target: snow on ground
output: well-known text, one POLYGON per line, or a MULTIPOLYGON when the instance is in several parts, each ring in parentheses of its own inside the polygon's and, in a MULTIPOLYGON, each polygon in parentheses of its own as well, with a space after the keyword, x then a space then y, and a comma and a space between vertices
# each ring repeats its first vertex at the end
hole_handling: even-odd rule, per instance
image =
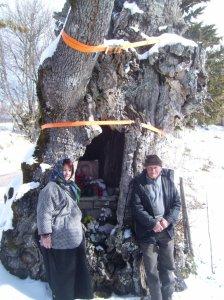
POLYGON ((32 299, 39 300, 49 300, 51 299, 48 295, 46 287, 46 284, 42 282, 33 280, 28 278, 29 279, 22 280, 8 273, 4 268, 0 262, 0 298, 3 300, 7 299, 8 300, 28 300, 32 299))
MULTIPOLYGON (((13 213, 11 209, 11 205, 15 198, 19 196, 17 193, 21 194, 24 193, 33 187, 33 183, 27 183, 26 185, 22 185, 22 181, 21 162, 26 161, 28 164, 33 162, 32 156, 34 148, 34 145, 24 138, 24 136, 13 131, 13 123, 0 123, 0 239, 2 234, 2 230, 6 230, 12 228, 12 221, 13 213), (12 186, 14 189, 13 197, 4 204, 4 195, 7 191, 9 186, 12 186)), ((38 183, 34 183, 35 187, 38 183)))
MULTIPOLYGON (((223 198, 224 192, 224 161, 223 157, 224 141, 224 127, 210 126, 206 128, 197 128, 194 130, 187 129, 178 132, 173 136, 167 135, 165 141, 158 145, 158 153, 162 158, 164 162, 164 167, 174 168, 176 172, 175 180, 178 185, 180 175, 182 178, 183 176, 186 199, 188 203, 191 229, 194 250, 197 268, 197 276, 191 275, 186 281, 188 288, 186 291, 174 294, 174 300, 195 300, 199 298, 206 300, 224 300, 224 284, 223 280, 224 268, 224 259, 222 247, 224 244, 224 236, 222 232, 224 204, 223 198), (210 247, 210 241, 208 232, 210 230, 212 249, 210 247), (208 226, 208 215, 209 217, 209 229, 208 226), (213 265, 213 271, 212 273, 211 264, 213 265), (211 261, 211 252, 213 261, 211 261)), ((28 142, 22 136, 12 132, 10 126, 0 125, 0 175, 4 176, 10 173, 18 172, 21 161, 26 157, 25 152, 32 153, 32 145, 28 142)), ((9 274, 0 263, 0 299, 5 299, 12 300, 16 299, 21 300, 33 299, 38 300, 49 300, 50 298, 46 288, 46 284, 41 282, 29 279, 23 280, 17 278, 9 274)), ((3 221, 10 212, 4 203, 2 197, 6 186, 0 186, 0 235, 3 228, 3 221)), ((112 296, 110 300, 128 299, 137 300, 138 298, 129 296, 121 297, 112 296)), ((13 180, 21 183, 21 174, 17 174, 17 178, 13 180)), ((8 201, 9 206, 12 204, 8 201)))
MULTIPOLYGON (((224 242, 224 236, 222 232, 224 204, 223 198, 224 192, 224 161, 223 157, 224 141, 224 127, 214 126, 208 126, 210 127, 198 128, 194 130, 186 129, 177 133, 175 137, 168 135, 165 144, 158 145, 158 151, 163 159, 166 167, 170 167, 176 169, 176 175, 175 180, 178 185, 180 175, 183 178, 184 184, 185 194, 189 209, 189 219, 191 227, 191 232, 197 268, 198 277, 191 276, 187 281, 189 289, 181 294, 186 295, 195 289, 202 299, 213 299, 218 300, 224 299, 224 283, 223 279, 224 269, 224 256, 222 255, 224 242), (211 238, 209 240, 209 231, 211 238)), ((181 300, 186 298, 181 296, 181 300)))
POLYGON ((12 123, 1 123, 0 126, 0 176, 8 174, 19 171, 21 166, 21 162, 26 158, 27 152, 33 151, 33 144, 32 144, 24 138, 24 136, 19 134, 12 131, 13 127, 12 123), (16 145, 15 143, 16 140, 16 145))

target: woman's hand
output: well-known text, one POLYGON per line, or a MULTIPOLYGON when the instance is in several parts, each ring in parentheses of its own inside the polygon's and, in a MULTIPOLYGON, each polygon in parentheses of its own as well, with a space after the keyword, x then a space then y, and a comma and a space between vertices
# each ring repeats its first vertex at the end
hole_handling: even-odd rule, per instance
POLYGON ((52 245, 51 234, 46 234, 48 235, 41 235, 41 239, 40 242, 42 246, 48 249, 52 248, 52 245))

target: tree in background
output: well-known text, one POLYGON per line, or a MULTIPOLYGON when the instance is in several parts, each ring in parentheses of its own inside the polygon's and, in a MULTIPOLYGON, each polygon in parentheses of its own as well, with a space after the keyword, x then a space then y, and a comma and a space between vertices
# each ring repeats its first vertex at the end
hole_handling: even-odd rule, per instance
POLYGON ((0 100, 7 109, 9 113, 12 117, 15 124, 30 140, 35 140, 37 134, 38 108, 36 92, 37 72, 40 60, 41 54, 53 37, 52 17, 50 11, 39 1, 26 0, 22 2, 17 1, 13 9, 5 5, 0 5, 2 17, 0 21, 0 74, 1 83, 0 92, 0 100))
POLYGON ((201 22, 197 22, 195 18, 202 14, 206 6, 202 4, 205 4, 211 0, 182 0, 182 9, 184 13, 184 18, 188 25, 188 29, 185 34, 188 38, 192 39, 198 43, 201 43, 206 50, 207 54, 207 60, 206 67, 209 77, 208 86, 208 90, 211 96, 211 99, 208 99, 204 106, 204 110, 193 114, 193 117, 197 119, 200 124, 206 123, 207 124, 213 124, 219 122, 221 117, 223 117, 224 113, 224 48, 221 43, 222 42, 222 38, 218 36, 216 28, 214 24, 210 25, 206 25, 201 22))

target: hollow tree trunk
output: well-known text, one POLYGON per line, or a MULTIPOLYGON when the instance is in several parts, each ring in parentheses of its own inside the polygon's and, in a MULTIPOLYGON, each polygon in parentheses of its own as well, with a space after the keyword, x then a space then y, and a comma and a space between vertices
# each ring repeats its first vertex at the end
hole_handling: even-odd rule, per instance
MULTIPOLYGON (((149 123, 166 131, 173 131, 176 118, 182 120, 193 111, 199 108, 206 96, 206 73, 204 69, 205 59, 204 52, 201 48, 188 43, 184 44, 177 42, 162 45, 153 52, 148 52, 150 46, 115 54, 84 54, 70 49, 60 40, 53 56, 46 59, 40 67, 39 72, 37 89, 40 106, 41 124, 58 121, 122 119, 130 119, 139 122, 149 123)), ((65 156, 77 161, 84 154, 86 147, 94 137, 100 134, 101 130, 100 126, 88 127, 49 129, 40 132, 34 155, 38 161, 31 166, 23 163, 24 182, 36 181, 41 183, 39 187, 26 193, 22 198, 13 204, 14 217, 13 222, 14 229, 4 232, 2 240, 1 259, 5 267, 14 274, 21 277, 43 278, 44 271, 40 253, 34 241, 34 233, 36 229, 35 212, 39 189, 46 183, 48 172, 42 173, 40 163, 54 164, 56 160, 65 156)), ((144 39, 145 35, 152 36, 157 36, 161 34, 161 30, 171 33, 182 34, 185 28, 180 11, 180 0, 142 0, 136 1, 139 8, 138 12, 134 12, 123 6, 124 0, 93 0, 89 1, 77 0, 71 2, 71 7, 64 30, 73 37, 84 43, 94 45, 103 43, 104 38, 137 41, 144 39)), ((129 185, 131 178, 141 171, 143 160, 146 154, 153 153, 158 136, 137 124, 130 126, 116 127, 117 130, 124 132, 125 136, 122 171, 120 183, 120 190, 117 208, 117 220, 120 227, 123 225, 129 185)), ((125 256, 122 235, 116 247, 118 262, 121 255, 125 265, 122 272, 114 270, 111 266, 111 273, 107 270, 103 273, 100 284, 105 284, 107 289, 121 293, 141 293, 138 264, 133 247, 131 256, 125 256), (122 276, 127 276, 126 282, 118 279, 122 276), (115 283, 120 287, 115 290, 115 283)), ((109 236, 107 244, 112 248, 113 238, 109 236)))

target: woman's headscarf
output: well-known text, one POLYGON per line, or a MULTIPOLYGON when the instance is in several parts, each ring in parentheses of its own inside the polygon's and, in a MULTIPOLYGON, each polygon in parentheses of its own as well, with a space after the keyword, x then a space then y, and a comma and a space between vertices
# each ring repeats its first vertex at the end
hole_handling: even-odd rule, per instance
POLYGON ((71 196, 73 200, 79 202, 80 198, 81 192, 79 188, 72 179, 72 178, 68 180, 65 180, 63 173, 63 165, 64 159, 62 159, 57 162, 53 168, 52 171, 50 179, 51 181, 55 182, 71 196))

